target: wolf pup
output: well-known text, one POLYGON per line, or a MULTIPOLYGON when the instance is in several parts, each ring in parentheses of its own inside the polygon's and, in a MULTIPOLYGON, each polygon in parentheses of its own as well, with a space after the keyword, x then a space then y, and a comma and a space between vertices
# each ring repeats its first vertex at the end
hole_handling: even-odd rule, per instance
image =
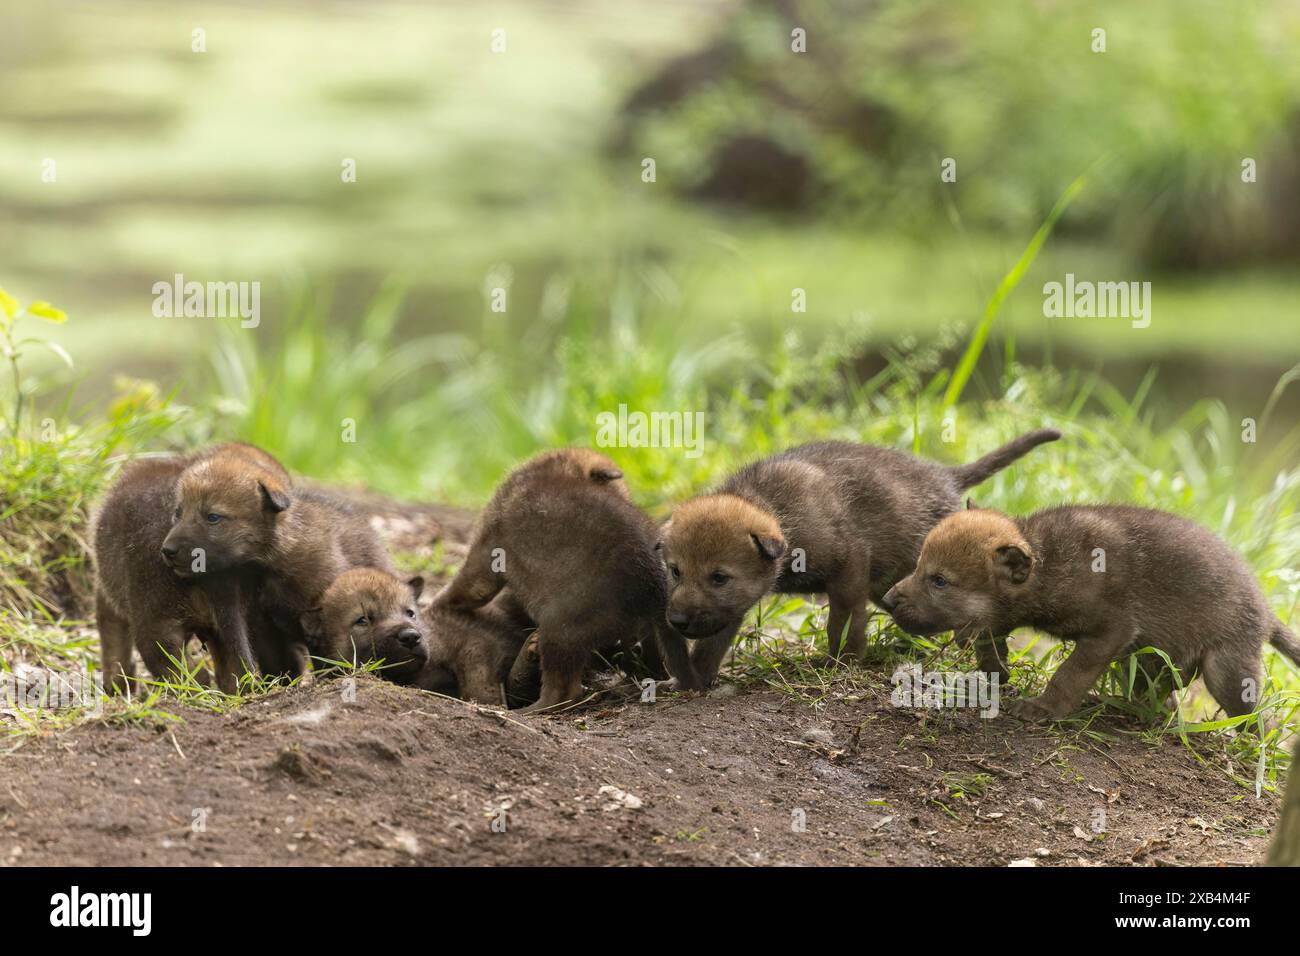
MULTIPOLYGON (((540 693, 540 657, 535 625, 507 587, 479 614, 457 614, 441 609, 431 612, 439 619, 432 632, 438 636, 438 651, 453 669, 462 697, 482 703, 501 703, 503 687, 506 706, 521 706, 536 702, 540 693), (525 632, 533 634, 524 647, 516 645, 525 632)), ((539 453, 530 460, 531 474, 583 479, 630 502, 631 496, 622 472, 608 457, 587 448, 561 448, 539 453)), ((439 670, 431 661, 428 671, 435 675, 439 670)), ((654 676, 664 676, 661 666, 654 676)))
MULTIPOLYGON (((517 707, 537 702, 540 692, 540 657, 537 651, 536 626, 508 587, 504 589, 487 605, 475 611, 456 611, 442 606, 427 609, 430 645, 430 658, 417 684, 422 688, 484 704, 517 707)), ((530 460, 531 474, 586 480, 627 501, 631 497, 622 473, 608 457, 587 448, 563 448, 540 453, 530 460)))
POLYGON ((424 622, 416 606, 424 585, 423 577, 415 576, 404 581, 383 570, 367 567, 348 570, 338 577, 321 596, 319 604, 301 615, 301 626, 316 657, 329 661, 350 662, 382 661, 381 676, 398 684, 414 684, 430 656, 424 622))
POLYGON ((955 630, 960 635, 982 634, 980 668, 1006 676, 1006 635, 1016 627, 1032 627, 1076 644, 1039 697, 1018 702, 1010 710, 1027 719, 1060 719, 1075 710, 1109 663, 1147 645, 1163 650, 1180 670, 1201 673, 1211 694, 1230 717, 1253 712, 1261 684, 1260 647, 1265 639, 1300 665, 1300 640, 1274 616, 1246 563, 1218 537, 1190 521, 1162 511, 1124 506, 1057 506, 1018 520, 984 508, 958 512, 941 521, 927 536, 915 571, 888 592, 883 602, 901 628, 920 636, 955 630))
POLYGON ((924 536, 939 520, 960 507, 960 493, 984 481, 1040 444, 1057 440, 1061 432, 1045 429, 1028 433, 971 464, 953 468, 891 449, 844 442, 810 443, 750 465, 727 480, 716 492, 690 500, 677 508, 663 530, 661 548, 671 590, 666 620, 677 633, 693 640, 690 655, 699 678, 711 683, 748 610, 767 593, 827 593, 829 600, 828 637, 830 658, 839 658, 842 638, 846 638, 846 653, 859 658, 864 650, 868 600, 876 602, 913 568, 924 536))
POLYGON ((122 692, 134 674, 133 648, 139 651, 150 673, 157 679, 177 679, 178 665, 188 668, 187 639, 194 634, 209 647, 220 688, 234 693, 240 674, 257 670, 248 625, 248 607, 256 599, 257 582, 249 567, 250 554, 256 551, 265 514, 291 486, 289 474, 272 456, 253 446, 235 443, 216 446, 194 455, 137 461, 127 466, 98 509, 93 524, 96 577, 96 617, 101 639, 103 671, 115 691, 122 692), (173 534, 179 513, 178 490, 181 479, 195 469, 211 467, 243 491, 205 509, 192 502, 193 520, 213 529, 199 542, 173 534))
MULTIPOLYGON (((304 613, 318 606, 326 590, 345 572, 358 567, 393 573, 386 547, 366 518, 345 501, 318 490, 298 490, 268 497, 262 512, 262 523, 255 538, 250 537, 244 559, 256 572, 258 587, 256 607, 249 609, 257 660, 264 674, 302 677, 308 669, 310 639, 301 624, 304 613)), ((178 484, 183 513, 172 533, 190 544, 221 532, 221 526, 194 520, 215 506, 221 512, 220 500, 229 479, 218 468, 202 467, 188 470, 178 484)))
POLYGON ((580 697, 583 674, 593 653, 630 647, 639 641, 659 641, 670 673, 682 690, 700 686, 690 663, 685 641, 664 625, 667 590, 663 569, 655 550, 658 535, 654 523, 632 503, 587 476, 575 476, 568 467, 557 468, 551 452, 522 464, 501 484, 480 517, 464 564, 452 582, 435 598, 433 607, 465 612, 483 607, 507 586, 527 617, 536 623, 542 694, 533 709, 544 709, 580 697))
POLYGON ((523 672, 523 687, 509 688, 511 671, 533 626, 532 621, 510 605, 510 591, 503 591, 494 601, 479 609, 467 611, 435 606, 428 608, 425 613, 429 636, 429 660, 414 684, 420 688, 492 706, 517 706, 536 702, 538 695, 536 685, 538 663, 531 660, 523 672))

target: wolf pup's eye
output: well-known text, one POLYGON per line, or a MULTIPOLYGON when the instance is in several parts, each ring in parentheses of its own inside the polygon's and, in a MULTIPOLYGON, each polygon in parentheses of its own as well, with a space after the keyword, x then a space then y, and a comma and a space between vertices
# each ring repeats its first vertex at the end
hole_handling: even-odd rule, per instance
POLYGON ((934 587, 941 589, 946 587, 948 583, 946 579, 941 575, 936 574, 932 576, 931 581, 934 587))
POLYGON ((679 568, 675 565, 669 565, 669 570, 674 580, 680 580, 681 574, 679 568))
POLYGON ((369 618, 364 615, 354 621, 354 626, 363 627, 369 625, 369 618))
POLYGON ((726 584, 731 579, 729 575, 721 571, 714 571, 710 577, 710 579, 715 586, 721 586, 726 584))
POLYGON ((212 524, 216 524, 222 520, 222 516, 215 513, 208 513, 206 516, 207 523, 212 524))

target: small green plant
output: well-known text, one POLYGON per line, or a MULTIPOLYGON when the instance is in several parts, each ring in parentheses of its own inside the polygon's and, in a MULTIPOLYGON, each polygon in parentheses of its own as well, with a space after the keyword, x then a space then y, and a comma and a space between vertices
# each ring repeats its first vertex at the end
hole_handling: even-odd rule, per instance
POLYGON ((31 316, 55 323, 64 323, 67 319, 66 314, 45 301, 35 301, 24 307, 11 295, 0 287, 0 349, 10 370, 12 392, 11 411, 3 421, 10 436, 15 438, 19 435, 26 398, 35 385, 24 383, 20 361, 26 348, 45 348, 57 355, 70 369, 73 365, 71 356, 57 343, 32 336, 20 336, 19 322, 31 316))
POLYGON ((949 797, 959 800, 964 799, 968 796, 981 797, 987 794, 993 781, 992 775, 985 773, 978 773, 967 775, 951 773, 945 775, 943 785, 949 797))
POLYGON ((13 670, 21 663, 70 672, 92 672, 98 668, 98 641, 88 623, 91 585, 87 557, 89 550, 88 519, 91 503, 114 474, 116 461, 136 448, 150 445, 176 424, 179 412, 151 386, 136 382, 120 383, 118 396, 106 407, 70 414, 66 398, 42 421, 39 431, 26 427, 39 392, 36 378, 23 375, 22 357, 29 348, 47 347, 70 367, 73 361, 61 347, 28 334, 26 326, 32 317, 56 323, 66 321, 65 313, 39 300, 25 307, 0 288, 0 349, 11 380, 6 384, 0 371, 0 544, 0 670, 13 670))

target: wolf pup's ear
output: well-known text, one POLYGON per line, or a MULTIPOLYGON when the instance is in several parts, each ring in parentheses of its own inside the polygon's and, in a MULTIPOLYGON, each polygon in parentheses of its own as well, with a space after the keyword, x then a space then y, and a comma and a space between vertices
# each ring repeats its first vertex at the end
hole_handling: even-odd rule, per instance
POLYGON ((995 552, 995 567, 1013 583, 1020 584, 1024 582, 1029 575, 1033 561, 1027 550, 1019 545, 1008 545, 997 548, 995 552))
POLYGON ((414 598, 418 600, 422 593, 425 585, 425 579, 421 576, 417 575, 407 579, 407 584, 413 593, 414 598))
POLYGON ((760 554, 768 560, 776 560, 785 552, 786 542, 780 538, 751 533, 751 538, 760 554))
POLYGON ((264 509, 274 513, 282 512, 290 506, 290 500, 287 494, 281 489, 277 487, 269 487, 266 483, 258 481, 258 485, 262 499, 264 509))

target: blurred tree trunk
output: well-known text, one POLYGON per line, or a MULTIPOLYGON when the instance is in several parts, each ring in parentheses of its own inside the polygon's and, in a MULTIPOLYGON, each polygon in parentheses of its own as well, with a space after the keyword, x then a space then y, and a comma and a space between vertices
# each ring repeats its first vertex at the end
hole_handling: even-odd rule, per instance
POLYGON ((1269 866, 1300 866, 1300 784, 1296 779, 1295 769, 1298 765, 1296 760, 1300 758, 1300 741, 1298 741, 1293 754, 1292 768, 1288 779, 1286 796, 1282 812, 1275 829, 1274 836, 1267 861, 1269 866))

